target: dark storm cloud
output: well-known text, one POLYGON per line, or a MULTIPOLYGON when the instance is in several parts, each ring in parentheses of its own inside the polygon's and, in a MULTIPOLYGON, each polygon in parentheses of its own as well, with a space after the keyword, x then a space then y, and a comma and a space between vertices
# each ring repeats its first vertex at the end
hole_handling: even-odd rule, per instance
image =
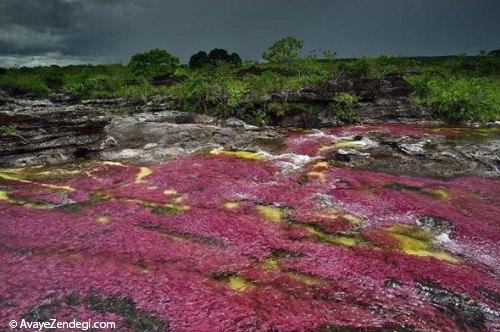
POLYGON ((291 34, 305 40, 306 49, 334 49, 340 56, 375 55, 385 54, 396 55, 426 55, 468 53, 476 54, 478 50, 499 48, 500 16, 500 0, 494 0, 136 0, 0 0, 0 54, 18 57, 49 54, 55 54, 62 59, 99 57, 125 61, 133 53, 154 47, 164 48, 186 60, 195 50, 222 47, 237 51, 245 58, 255 59, 260 57, 261 50, 275 39, 291 34))

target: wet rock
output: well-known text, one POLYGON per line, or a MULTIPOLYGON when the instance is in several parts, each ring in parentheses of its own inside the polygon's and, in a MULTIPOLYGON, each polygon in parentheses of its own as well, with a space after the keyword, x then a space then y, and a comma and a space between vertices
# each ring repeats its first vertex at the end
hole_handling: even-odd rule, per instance
POLYGON ((51 102, 56 104, 69 103, 74 103, 78 101, 78 99, 74 94, 67 92, 63 93, 57 93, 53 94, 48 97, 51 102))
POLYGON ((335 150, 326 155, 326 158, 339 164, 357 169, 363 169, 386 172, 393 174, 419 175, 426 174, 431 177, 446 178, 462 175, 478 175, 492 177, 498 176, 500 161, 500 140, 494 135, 482 141, 470 139, 466 140, 458 138, 448 138, 438 135, 434 136, 428 135, 423 137, 409 136, 388 136, 383 133, 374 131, 364 133, 365 137, 379 144, 363 146, 355 150, 335 150))
POLYGON ((0 123, 15 128, 12 133, 0 136, 0 165, 12 165, 23 166, 27 165, 64 162, 75 158, 75 152, 79 149, 88 149, 94 151, 98 151, 106 137, 104 130, 111 118, 100 108, 84 105, 55 105, 46 101, 12 100, 0 108, 0 123))
POLYGON ((244 128, 248 130, 256 130, 259 128, 256 126, 250 125, 239 119, 234 117, 231 117, 227 119, 222 121, 221 124, 225 125, 229 127, 235 127, 244 128))
POLYGON ((445 218, 433 216, 421 216, 417 218, 417 219, 420 224, 429 230, 436 235, 446 234, 450 232, 453 228, 453 223, 445 218))
POLYGON ((343 124, 343 122, 330 112, 324 111, 313 114, 303 113, 303 112, 295 114, 288 115, 284 117, 277 123, 280 127, 297 128, 309 129, 318 128, 330 127, 337 126, 343 124))
POLYGON ((467 330, 470 329, 480 329, 484 328, 484 323, 486 319, 485 314, 477 302, 465 296, 455 293, 431 283, 423 283, 417 285, 417 291, 436 308, 452 318, 455 321, 459 328, 467 330))
POLYGON ((279 147, 276 143, 281 141, 284 134, 274 129, 260 129, 236 119, 229 120, 234 125, 229 127, 226 120, 219 121, 213 118, 182 112, 166 111, 151 114, 147 113, 134 116, 114 118, 106 128, 107 135, 113 137, 117 143, 114 147, 103 151, 103 158, 110 159, 128 159, 140 161, 156 161, 169 159, 174 156, 191 153, 206 148, 224 147, 230 149, 241 149, 254 150, 274 148, 279 147))

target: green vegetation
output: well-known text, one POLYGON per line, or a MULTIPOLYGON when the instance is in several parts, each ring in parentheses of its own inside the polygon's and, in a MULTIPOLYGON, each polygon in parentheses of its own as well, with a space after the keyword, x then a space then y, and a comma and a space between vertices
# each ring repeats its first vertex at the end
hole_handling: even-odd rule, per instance
POLYGON ((149 77, 157 75, 172 74, 177 66, 179 65, 179 59, 173 56, 165 50, 157 49, 153 49, 147 52, 135 54, 131 59, 129 65, 131 72, 138 76, 149 77))
POLYGON ((263 59, 273 63, 289 63, 295 61, 299 58, 299 52, 303 46, 303 41, 299 40, 293 36, 289 36, 282 39, 275 41, 267 50, 263 52, 262 57, 263 59))
POLYGON ((218 66, 223 65, 227 65, 240 66, 242 63, 240 56, 236 53, 229 54, 227 50, 217 48, 212 50, 208 55, 205 51, 200 51, 190 57, 189 64, 190 68, 201 68, 208 65, 218 66))
POLYGON ((133 56, 128 65, 85 65, 61 67, 56 66, 29 68, 14 68, 0 71, 0 88, 13 95, 27 95, 35 98, 45 97, 54 92, 71 92, 81 99, 124 97, 141 101, 150 101, 156 96, 173 96, 178 102, 180 108, 185 110, 223 116, 237 116, 254 123, 261 123, 291 113, 327 110, 336 113, 346 124, 361 121, 354 110, 357 98, 348 94, 340 94, 328 105, 308 105, 288 102, 292 94, 306 87, 316 86, 333 77, 371 78, 392 74, 402 75, 415 89, 413 99, 415 103, 431 107, 439 118, 449 121, 478 120, 483 121, 498 120, 500 109, 500 56, 483 52, 477 56, 429 57, 392 57, 382 56, 377 58, 337 59, 334 51, 322 51, 320 56, 313 54, 303 57, 299 55, 303 42, 293 37, 287 37, 273 43, 263 54, 264 63, 242 62, 238 54, 221 49, 215 49, 208 53, 201 51, 192 56, 188 65, 181 65, 176 57, 163 50, 156 49, 133 56), (182 78, 175 83, 163 85, 153 85, 150 79, 159 75, 170 75, 175 78, 182 78))
POLYGON ((12 125, 0 125, 0 136, 5 135, 9 135, 13 133, 16 129, 16 127, 12 125))
POLYGON ((471 120, 490 121, 499 119, 499 108, 495 87, 498 83, 486 78, 466 77, 449 77, 427 76, 410 76, 406 79, 415 87, 414 101, 423 105, 432 107, 438 117, 447 121, 456 122, 471 120))
POLYGON ((347 124, 352 124, 360 122, 361 120, 358 114, 354 110, 354 106, 358 99, 357 97, 348 93, 340 93, 335 97, 333 101, 330 105, 330 110, 342 121, 347 124))

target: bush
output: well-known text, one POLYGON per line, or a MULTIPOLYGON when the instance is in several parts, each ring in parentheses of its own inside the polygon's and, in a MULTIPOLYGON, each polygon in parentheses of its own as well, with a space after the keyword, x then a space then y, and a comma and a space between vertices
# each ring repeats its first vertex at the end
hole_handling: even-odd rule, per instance
POLYGON ((180 63, 178 58, 172 55, 166 51, 156 48, 144 53, 139 53, 134 55, 131 59, 129 65, 130 68, 135 75, 142 76, 148 78, 154 76, 169 74, 172 74, 180 63))
POLYGON ((360 119, 359 115, 355 112, 354 107, 358 99, 355 95, 353 95, 344 92, 337 95, 332 102, 329 107, 331 112, 332 112, 343 122, 347 124, 359 123, 361 119, 360 119))
POLYGON ((375 76, 378 71, 377 69, 377 65, 374 59, 365 57, 364 56, 346 64, 344 69, 348 71, 352 76, 359 78, 366 78, 370 77, 375 76))
POLYGON ((191 74, 186 81, 172 88, 172 92, 179 100, 183 109, 191 111, 202 111, 206 113, 214 113, 218 115, 227 116, 232 114, 237 107, 244 103, 247 96, 247 83, 232 77, 228 67, 223 66, 221 67, 209 67, 204 70, 200 70, 191 74))
POLYGON ((413 101, 419 104, 431 107, 435 113, 437 117, 450 122, 458 122, 470 120, 479 121, 488 121, 500 119, 500 108, 495 96, 495 84, 489 80, 484 78, 476 78, 454 77, 447 78, 432 76, 415 76, 406 78, 415 89, 413 96, 413 101))
POLYGON ((0 136, 7 135, 9 135, 15 132, 16 128, 16 126, 14 125, 0 125, 0 136))
POLYGON ((265 60, 274 63, 288 63, 298 59, 299 57, 299 52, 303 46, 303 41, 300 40, 292 36, 289 36, 282 39, 275 41, 267 50, 263 52, 262 57, 265 60))
POLYGON ((5 90, 9 94, 15 96, 20 96, 28 94, 32 94, 36 97, 46 97, 51 91, 47 86, 43 78, 37 75, 28 73, 24 73, 20 70, 16 69, 17 70, 10 70, 5 74, 0 77, 0 87, 5 90))
POLYGON ((43 79, 44 80, 47 87, 52 90, 61 90, 64 84, 64 77, 61 69, 57 66, 49 66, 51 67, 44 68, 42 75, 43 79))

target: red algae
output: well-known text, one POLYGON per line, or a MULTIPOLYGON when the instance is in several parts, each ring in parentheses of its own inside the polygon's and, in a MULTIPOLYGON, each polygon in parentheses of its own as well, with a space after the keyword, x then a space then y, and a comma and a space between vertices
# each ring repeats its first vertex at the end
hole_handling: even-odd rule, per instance
MULTIPOLYGON (((234 330, 307 331, 329 326, 341 328, 400 328, 447 331, 480 329, 493 331, 499 328, 499 306, 500 180, 466 177, 447 180, 394 175, 334 167, 324 163, 311 163, 285 176, 272 158, 243 158, 241 153, 221 154, 188 156, 169 162, 144 166, 113 163, 94 163, 82 166, 76 173, 48 180, 26 177, 21 181, 6 177, 0 178, 0 324, 42 312, 47 319, 113 321, 123 330, 221 331, 234 330)), ((316 156, 321 145, 331 144, 332 139, 378 130, 394 135, 435 135, 430 129, 405 125, 370 125, 344 127, 312 133, 290 133, 287 143, 288 152, 316 156)))

